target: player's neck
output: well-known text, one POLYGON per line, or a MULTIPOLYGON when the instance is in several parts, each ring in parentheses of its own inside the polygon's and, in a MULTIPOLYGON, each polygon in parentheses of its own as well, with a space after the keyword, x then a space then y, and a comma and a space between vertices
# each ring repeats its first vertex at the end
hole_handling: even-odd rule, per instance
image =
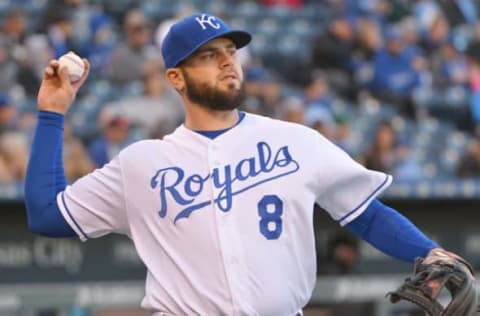
POLYGON ((239 114, 237 110, 221 111, 217 111, 201 108, 190 108, 186 110, 185 121, 185 125, 188 129, 195 130, 199 131, 220 130, 229 128, 233 126, 238 122, 239 118, 239 114))

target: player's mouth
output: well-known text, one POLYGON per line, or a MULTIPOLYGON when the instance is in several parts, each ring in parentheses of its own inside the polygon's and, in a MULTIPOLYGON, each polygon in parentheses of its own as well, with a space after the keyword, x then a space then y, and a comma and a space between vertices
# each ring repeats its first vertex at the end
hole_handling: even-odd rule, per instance
POLYGON ((229 73, 228 73, 220 77, 220 79, 221 81, 226 80, 238 80, 238 76, 235 73, 231 72, 229 73))

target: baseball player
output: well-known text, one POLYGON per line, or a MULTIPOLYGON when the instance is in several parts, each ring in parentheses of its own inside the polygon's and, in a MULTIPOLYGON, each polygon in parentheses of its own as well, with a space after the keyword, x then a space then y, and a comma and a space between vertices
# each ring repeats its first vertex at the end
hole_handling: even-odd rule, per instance
POLYGON ((25 198, 30 229, 35 233, 56 237, 78 236, 82 241, 112 233, 124 234, 131 239, 148 270, 145 297, 140 305, 155 315, 301 315, 303 307, 308 303, 315 284, 316 272, 313 220, 313 207, 316 202, 337 221, 382 251, 398 259, 413 262, 415 257, 424 257, 438 247, 405 218, 375 198, 393 182, 390 175, 366 169, 318 133, 304 126, 237 111, 244 98, 243 72, 236 58, 237 50, 250 42, 252 36, 245 31, 233 30, 219 18, 208 14, 195 14, 175 23, 165 37, 162 47, 167 79, 183 99, 186 115, 184 123, 162 140, 143 140, 129 146, 105 166, 67 186, 62 165, 62 134, 64 116, 88 75, 89 63, 84 59, 86 72, 78 82, 69 83, 67 69, 53 59, 46 68, 38 95, 38 124, 32 146, 25 187, 25 198))

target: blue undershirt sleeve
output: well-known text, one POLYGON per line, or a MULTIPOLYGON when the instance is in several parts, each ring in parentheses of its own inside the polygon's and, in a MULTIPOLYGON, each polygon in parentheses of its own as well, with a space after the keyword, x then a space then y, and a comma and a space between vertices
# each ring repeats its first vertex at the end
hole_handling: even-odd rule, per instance
POLYGON ((414 262, 416 257, 425 257, 432 248, 440 247, 435 242, 429 239, 411 222, 397 211, 383 204, 379 200, 374 200, 361 215, 346 225, 347 228, 382 252, 399 260, 410 262, 414 262))
POLYGON ((76 234, 64 219, 60 211, 56 202, 56 198, 57 194, 65 189, 66 185, 66 179, 64 173, 62 157, 63 145, 63 132, 64 116, 60 114, 46 111, 40 111, 38 117, 38 121, 31 149, 26 175, 24 192, 26 209, 27 209, 28 227, 32 232, 51 237, 69 237, 76 236, 76 234))

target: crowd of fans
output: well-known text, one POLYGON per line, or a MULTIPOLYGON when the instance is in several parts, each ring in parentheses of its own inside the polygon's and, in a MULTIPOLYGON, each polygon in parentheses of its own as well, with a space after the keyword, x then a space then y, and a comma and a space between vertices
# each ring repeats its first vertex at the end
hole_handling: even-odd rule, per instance
MULTIPOLYGON (((248 1, 230 0, 220 5, 213 13, 221 16, 235 26, 239 21, 235 7, 249 5, 263 12, 271 11, 284 12, 298 21, 301 12, 309 12, 308 32, 310 41, 296 50, 308 50, 307 54, 276 55, 272 53, 257 53, 255 38, 259 30, 251 29, 254 39, 251 47, 237 52, 245 70, 247 99, 241 109, 310 126, 326 136, 367 167, 391 173, 398 178, 417 179, 425 175, 421 160, 411 153, 415 145, 410 132, 398 129, 395 123, 400 118, 419 129, 429 118, 444 122, 467 139, 466 146, 458 149, 456 163, 447 177, 480 177, 480 6, 475 0, 357 0, 266 0, 248 1), (359 146, 357 133, 365 131, 354 128, 358 113, 380 112, 386 108, 390 114, 368 128, 374 132, 362 136, 367 139, 359 146)), ((176 18, 203 9, 196 1, 179 1, 171 15, 155 16, 146 12, 145 1, 45 0, 41 6, 30 7, 29 0, 15 1, 2 9, 0 21, 0 181, 23 181, 31 139, 35 125, 35 97, 47 62, 71 50, 88 59, 92 66, 91 75, 66 119, 64 155, 66 177, 71 181, 102 166, 128 144, 140 138, 161 138, 182 122, 183 110, 179 97, 165 82, 159 46, 167 29, 176 18)))

